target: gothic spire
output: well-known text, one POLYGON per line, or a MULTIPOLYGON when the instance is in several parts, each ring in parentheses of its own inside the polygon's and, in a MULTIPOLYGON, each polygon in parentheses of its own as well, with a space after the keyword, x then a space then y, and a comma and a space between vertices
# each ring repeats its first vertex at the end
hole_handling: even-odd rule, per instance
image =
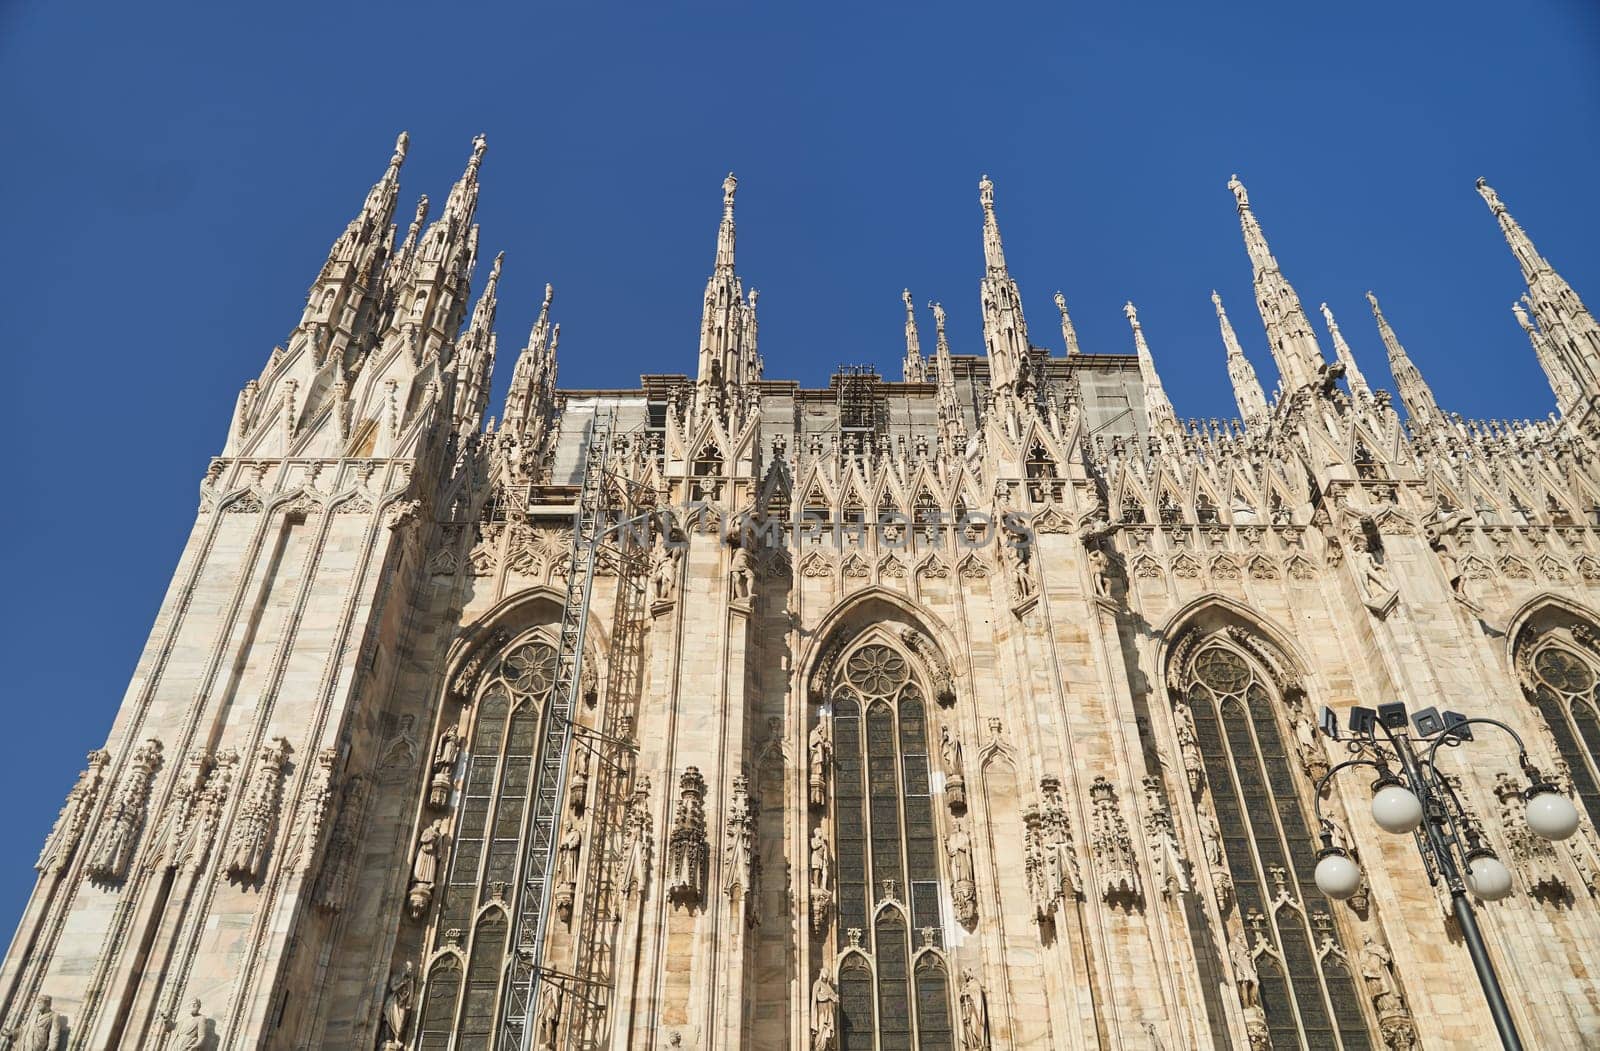
POLYGON ((518 355, 507 394, 499 433, 517 446, 522 457, 534 457, 554 413, 555 337, 550 321, 554 287, 547 283, 540 309, 525 346, 518 355))
POLYGON ((983 237, 986 268, 980 291, 987 351, 989 360, 991 390, 997 394, 1013 394, 1025 405, 1032 405, 1031 390, 1033 386, 1029 339, 1017 285, 1007 269, 994 209, 994 184, 984 175, 979 182, 980 202, 984 215, 983 237))
POLYGON ((908 288, 902 291, 902 299, 905 310, 905 332, 906 350, 903 368, 903 381, 908 382, 926 382, 926 363, 921 353, 919 336, 915 320, 913 300, 908 288))
POLYGON ((1054 296, 1054 300, 1060 314, 1062 334, 1067 355, 1075 355, 1081 353, 1076 332, 1068 312, 1067 305, 1062 292, 1058 290, 1054 296))
POLYGON ((1327 326, 1337 359, 1344 367, 1345 376, 1351 392, 1358 401, 1364 402, 1371 399, 1371 390, 1359 369, 1352 352, 1327 304, 1323 302, 1319 305, 1327 326))
POLYGON ((496 339, 493 328, 497 307, 497 291, 505 256, 502 251, 496 256, 482 293, 474 309, 466 331, 458 341, 453 363, 457 383, 456 416, 458 433, 476 433, 481 428, 488 401, 496 347, 496 339))
POLYGON ((941 304, 930 301, 929 306, 934 316, 936 327, 936 342, 935 365, 937 388, 936 407, 943 434, 954 445, 958 445, 965 435, 965 427, 961 412, 960 403, 956 393, 953 366, 946 330, 946 316, 941 304))
POLYGON ((1158 433, 1165 431, 1178 432, 1181 428, 1173 407, 1165 392, 1140 324, 1135 306, 1130 302, 1125 303, 1124 312, 1132 329, 1143 385, 1144 402, 1151 432, 1158 433))
POLYGON ((694 413, 697 420, 714 411, 726 420, 735 421, 743 410, 743 385, 750 380, 755 356, 752 305, 745 300, 742 284, 735 270, 735 234, 734 207, 737 179, 730 171, 723 183, 723 210, 719 228, 713 272, 708 279, 703 306, 694 413))
POLYGON ((1561 385, 1577 390, 1582 397, 1600 394, 1600 326, 1575 291, 1538 252, 1530 238, 1512 216, 1496 192, 1482 177, 1476 183, 1478 191, 1492 211, 1523 273, 1528 289, 1527 303, 1542 337, 1541 363, 1556 386, 1555 376, 1563 377, 1561 385))
POLYGON ((1563 414, 1571 412, 1580 400, 1581 394, 1565 374, 1565 370, 1559 368, 1557 358, 1544 334, 1532 323, 1525 309, 1527 296, 1512 304, 1512 310, 1517 321, 1529 340, 1538 361, 1556 397, 1558 406, 1563 414))
POLYGON ((1211 295, 1226 350, 1227 368, 1240 416, 1248 429, 1265 425, 1269 418, 1267 401, 1253 367, 1245 355, 1217 292, 1213 290, 1211 295))
POLYGON ((1425 428, 1442 427, 1447 422, 1430 389, 1409 357, 1384 315, 1374 294, 1370 290, 1366 294, 1388 354, 1391 372, 1394 377, 1397 391, 1407 411, 1408 421, 1413 432, 1422 432, 1425 428))
POLYGON ((1283 274, 1268 245, 1261 227, 1250 206, 1246 188, 1235 174, 1227 184, 1235 196, 1244 240, 1252 266, 1257 303, 1279 371, 1285 393, 1292 393, 1308 385, 1318 383, 1325 364, 1321 351, 1296 293, 1283 274))

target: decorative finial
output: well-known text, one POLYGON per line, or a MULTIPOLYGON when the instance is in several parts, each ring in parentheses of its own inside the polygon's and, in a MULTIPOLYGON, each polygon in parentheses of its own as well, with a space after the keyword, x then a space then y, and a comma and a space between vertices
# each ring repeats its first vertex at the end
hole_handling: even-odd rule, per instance
POLYGON ((397 137, 393 154, 389 166, 397 168, 402 165, 407 155, 409 146, 409 133, 403 130, 397 137))
POLYGON ((497 281, 501 275, 505 253, 504 251, 500 251, 494 259, 488 280, 493 281, 497 281))
POLYGON ((1214 288, 1211 292, 1211 299, 1215 307, 1219 312, 1223 311, 1223 308, 1219 293, 1214 288))
POLYGON ((1074 326, 1071 321, 1066 302, 1063 293, 1059 290, 1054 293, 1054 300, 1060 315, 1062 332, 1067 355, 1077 355, 1081 352, 1074 326))
POLYGON ((987 175, 983 174, 980 178, 979 186, 980 192, 980 204, 987 210, 992 210, 994 199, 994 185, 987 175))
POLYGON ((730 170, 722 185, 724 200, 724 209, 732 211, 738 181, 734 173, 730 170))
POLYGON ((542 309, 548 310, 553 301, 553 284, 547 283, 545 287, 542 305, 542 309))
POLYGON ((1479 193, 1495 214, 1505 213, 1506 209, 1494 188, 1489 185, 1484 177, 1479 177, 1475 184, 1479 193))
POLYGON ((476 171, 480 164, 487 147, 486 135, 480 133, 474 137, 472 158, 469 163, 470 170, 476 171))

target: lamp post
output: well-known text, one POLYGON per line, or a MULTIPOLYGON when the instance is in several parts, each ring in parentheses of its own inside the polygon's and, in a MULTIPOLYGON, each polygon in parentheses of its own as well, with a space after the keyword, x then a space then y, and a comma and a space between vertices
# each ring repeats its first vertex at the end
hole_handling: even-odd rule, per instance
POLYGON ((1565 840, 1577 830, 1579 818, 1574 804, 1533 766, 1519 735, 1503 722, 1428 709, 1409 716, 1403 703, 1351 709, 1349 732, 1341 737, 1336 713, 1324 707, 1321 732, 1344 743, 1354 757, 1339 763, 1317 782, 1315 806, 1323 848, 1318 852, 1314 878, 1320 890, 1330 898, 1343 901, 1357 892, 1362 874, 1348 851, 1334 844, 1333 824, 1321 814, 1322 792, 1338 772, 1357 767, 1371 767, 1378 774, 1373 783, 1372 815, 1381 828, 1394 834, 1413 834, 1432 885, 1443 879, 1450 893, 1453 909, 1503 1045, 1509 1051, 1521 1051, 1522 1046, 1467 896, 1468 890, 1485 901, 1504 899, 1512 889, 1511 874, 1466 816, 1461 800, 1436 767, 1435 756, 1441 747, 1457 747, 1473 738, 1472 725, 1492 725, 1508 733, 1518 744, 1520 765, 1530 784, 1524 794, 1527 822, 1535 833, 1549 840, 1565 840))

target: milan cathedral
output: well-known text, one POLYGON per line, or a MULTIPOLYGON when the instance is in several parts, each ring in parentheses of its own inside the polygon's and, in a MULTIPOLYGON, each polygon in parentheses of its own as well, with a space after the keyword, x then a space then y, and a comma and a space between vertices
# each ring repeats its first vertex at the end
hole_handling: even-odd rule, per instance
POLYGON ((756 301, 735 265, 735 178, 727 177, 693 374, 648 374, 603 390, 559 389, 552 289, 547 288, 496 419, 489 411, 502 257, 479 266, 480 137, 442 204, 398 213, 407 136, 316 274, 299 321, 239 393, 220 451, 199 481, 195 523, 108 738, 89 755, 36 862, 37 883, 0 972, 0 1045, 21 1051, 120 1048, 518 1049, 1395 1049, 1493 1046, 1496 1032, 1448 901, 1412 842, 1373 823, 1370 775, 1322 780, 1346 755, 1319 720, 1392 701, 1504 721, 1583 814, 1579 834, 1557 843, 1534 837, 1520 817, 1529 777, 1509 736, 1489 734, 1437 757, 1475 843, 1505 863, 1514 888, 1477 912, 1523 1039, 1542 1049, 1600 1045, 1600 325, 1483 179, 1476 186, 1526 281, 1512 312, 1558 408, 1545 421, 1467 421, 1439 404, 1374 294, 1375 333, 1303 306, 1237 176, 1217 196, 1236 210, 1278 386, 1265 389, 1219 296, 1212 297, 1238 421, 1180 422, 1133 303, 1128 347, 1090 354, 1056 293, 1064 354, 1036 345, 1005 257, 992 182, 980 181, 982 350, 958 354, 942 308, 905 292, 903 376, 845 366, 820 390, 764 375, 756 301), (1318 892, 1312 868, 1329 841, 1361 865, 1358 891, 1338 902, 1318 892), (1373 385, 1381 343, 1395 394, 1373 385))

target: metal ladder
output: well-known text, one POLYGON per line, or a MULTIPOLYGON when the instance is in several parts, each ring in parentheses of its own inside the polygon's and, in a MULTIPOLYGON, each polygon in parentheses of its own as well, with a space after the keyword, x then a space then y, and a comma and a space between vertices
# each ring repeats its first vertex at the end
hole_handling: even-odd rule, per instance
POLYGON ((525 852, 515 896, 512 955, 495 1046, 503 1051, 531 1051, 533 1030, 543 977, 542 962, 552 898, 562 800, 566 789, 573 730, 572 715, 579 702, 583 653, 597 555, 604 527, 607 468, 614 410, 597 407, 590 428, 584 459, 557 651, 556 684, 551 694, 536 757, 532 799, 522 830, 525 852))

